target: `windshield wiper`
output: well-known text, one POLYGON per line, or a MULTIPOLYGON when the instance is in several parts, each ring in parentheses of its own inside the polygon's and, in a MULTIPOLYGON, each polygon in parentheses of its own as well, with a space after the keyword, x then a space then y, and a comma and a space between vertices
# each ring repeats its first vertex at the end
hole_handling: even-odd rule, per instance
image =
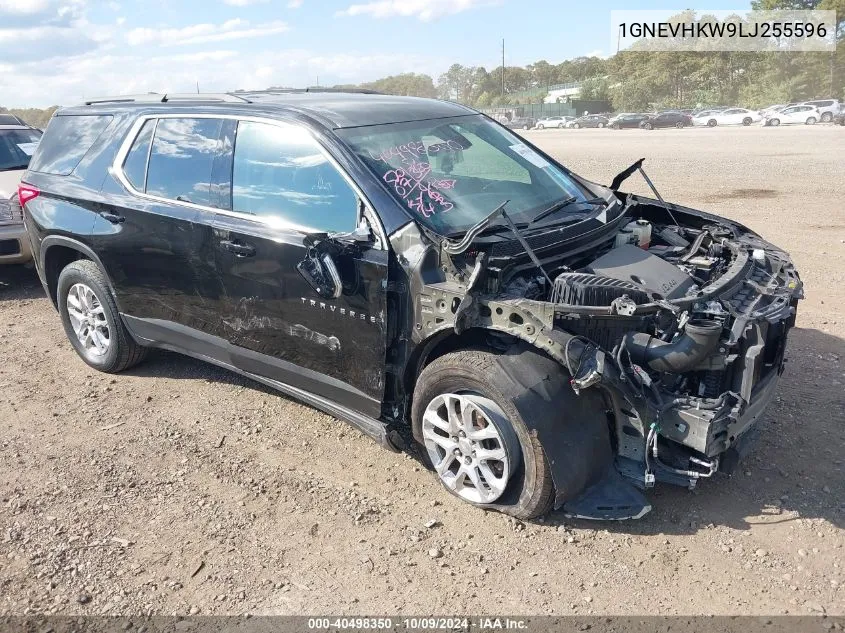
POLYGON ((527 228, 556 212, 573 204, 577 203, 593 205, 606 204, 606 200, 602 198, 596 198, 580 201, 577 197, 573 196, 559 201, 541 212, 530 221, 526 226, 527 228))
POLYGON ((18 165, 20 166, 0 167, 0 172, 11 171, 27 169, 28 165, 18 165))

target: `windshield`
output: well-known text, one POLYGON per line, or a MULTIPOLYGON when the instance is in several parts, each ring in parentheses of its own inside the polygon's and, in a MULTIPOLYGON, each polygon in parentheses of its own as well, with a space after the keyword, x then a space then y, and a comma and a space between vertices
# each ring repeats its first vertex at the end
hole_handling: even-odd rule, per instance
POLYGON ((31 157, 41 137, 41 133, 37 130, 27 129, 0 129, 0 171, 23 169, 28 167, 31 157))
MULTIPOLYGON (((525 223, 555 203, 572 198, 578 203, 592 197, 558 166, 551 163, 513 134, 480 115, 341 129, 338 133, 386 186, 395 199, 419 222, 442 235, 464 232, 482 219, 503 202, 509 200, 507 211, 515 223, 525 223)), ((570 211, 583 211, 582 205, 571 205, 570 211)))

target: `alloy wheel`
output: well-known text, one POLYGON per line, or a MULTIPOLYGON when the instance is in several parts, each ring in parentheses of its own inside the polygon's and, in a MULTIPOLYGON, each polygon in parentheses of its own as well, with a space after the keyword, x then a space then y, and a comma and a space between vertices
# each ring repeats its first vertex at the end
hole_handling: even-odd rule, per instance
POLYGON ((111 340, 109 326, 104 309, 100 301, 92 289, 84 283, 76 283, 69 289, 66 301, 67 312, 71 325, 84 352, 94 357, 102 357, 108 352, 111 340))
POLYGON ((504 413, 492 400, 473 393, 449 393, 436 396, 427 406, 422 419, 422 433, 426 450, 435 470, 443 484, 456 495, 472 503, 492 503, 504 493, 509 479, 518 465, 521 453, 518 440, 504 413))

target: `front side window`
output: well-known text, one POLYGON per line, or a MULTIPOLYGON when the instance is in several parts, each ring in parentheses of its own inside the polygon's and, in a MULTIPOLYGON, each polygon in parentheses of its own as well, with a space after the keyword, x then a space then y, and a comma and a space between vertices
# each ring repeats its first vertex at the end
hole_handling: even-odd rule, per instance
POLYGON ((8 129, 0 131, 0 171, 26 169, 41 137, 41 133, 33 129, 8 129))
POLYGON ((232 182, 232 210, 276 220, 306 231, 347 232, 355 229, 358 209, 357 195, 338 170, 326 157, 318 143, 305 129, 291 125, 281 126, 241 120, 238 125, 235 143, 232 182))
MULTIPOLYGON (((586 199, 585 193, 564 170, 532 149, 519 137, 478 115, 343 129, 337 132, 369 168, 411 217, 438 233, 446 235, 463 232, 481 220, 503 202, 508 201, 507 212, 517 222, 526 222, 553 204, 574 197, 580 202, 586 199)), ((573 210, 583 212, 583 206, 576 204, 573 210)))
POLYGON ((218 151, 222 121, 218 119, 192 118, 164 118, 159 120, 156 126, 147 170, 146 193, 164 198, 208 206, 211 202, 211 176, 214 159, 218 151))

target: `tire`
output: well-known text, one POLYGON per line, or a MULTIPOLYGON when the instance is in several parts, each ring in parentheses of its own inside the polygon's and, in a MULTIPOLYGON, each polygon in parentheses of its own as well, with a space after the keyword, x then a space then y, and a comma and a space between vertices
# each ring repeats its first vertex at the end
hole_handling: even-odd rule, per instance
MULTIPOLYGON (((460 402, 454 398, 467 396, 483 403, 492 403, 489 410, 497 413, 490 418, 502 439, 511 472, 503 492, 495 499, 486 503, 469 499, 461 494, 473 494, 465 488, 459 493, 454 490, 438 475, 447 491, 472 505, 495 510, 523 519, 531 519, 543 515, 553 508, 555 493, 549 461, 536 434, 531 431, 513 401, 515 397, 524 395, 525 391, 506 370, 499 355, 487 350, 465 350, 444 355, 434 360, 419 375, 415 389, 412 410, 413 435, 422 448, 423 459, 430 468, 435 469, 423 432, 423 420, 428 410, 429 418, 434 411, 447 411, 443 402, 460 402)), ((462 478, 461 457, 451 457, 444 445, 438 465, 459 469, 457 475, 452 475, 447 467, 444 473, 447 477, 462 478)), ((543 411, 544 402, 537 396, 534 411, 543 411)), ((548 411, 550 416, 560 416, 560 411, 548 411)), ((429 438, 433 427, 429 424, 429 438)), ((460 411, 468 411, 461 405, 460 411)))
POLYGON ((78 260, 65 267, 59 275, 57 293, 57 306, 66 335, 78 354, 89 366, 106 373, 117 373, 135 365, 146 357, 147 349, 137 344, 130 336, 121 319, 106 276, 94 262, 89 260, 78 260), (76 314, 92 313, 85 321, 97 324, 92 327, 84 326, 89 333, 90 347, 81 340, 70 314, 72 308, 76 314), (91 295, 83 298, 84 289, 91 290, 91 295), (80 310, 73 308, 73 303, 79 306, 80 310), (87 306, 94 306, 88 311, 87 306))
POLYGON ((538 130, 542 130, 544 129, 544 125, 542 124, 538 124, 537 127, 538 130))
POLYGON ((769 124, 772 126, 779 126, 780 124, 780 120, 776 118, 775 119, 771 119, 769 124))
POLYGON ((576 123, 575 123, 571 126, 575 129, 579 129, 580 128, 580 124, 576 123))
POLYGON ((564 129, 565 125, 564 123, 561 123, 557 125, 558 129, 564 129))
POLYGON ((833 117, 832 113, 828 112, 826 112, 821 115, 821 121, 826 123, 831 121, 833 117))
POLYGON ((815 125, 816 123, 817 122, 815 117, 808 117, 808 118, 806 121, 806 125, 815 125))
POLYGON ((685 127, 683 122, 677 122, 674 126, 678 129, 682 129, 685 127))
POLYGON ((707 126, 709 127, 713 127, 717 126, 717 122, 715 119, 711 119, 707 122, 707 126))
POLYGON ((620 129, 620 125, 615 123, 613 125, 612 123, 610 127, 615 130, 619 130, 620 129))
POLYGON ((644 129, 649 130, 653 130, 654 128, 654 127, 652 123, 647 123, 644 125, 644 129))
POLYGON ((600 129, 605 127, 605 124, 600 122, 597 125, 598 128, 600 129))

